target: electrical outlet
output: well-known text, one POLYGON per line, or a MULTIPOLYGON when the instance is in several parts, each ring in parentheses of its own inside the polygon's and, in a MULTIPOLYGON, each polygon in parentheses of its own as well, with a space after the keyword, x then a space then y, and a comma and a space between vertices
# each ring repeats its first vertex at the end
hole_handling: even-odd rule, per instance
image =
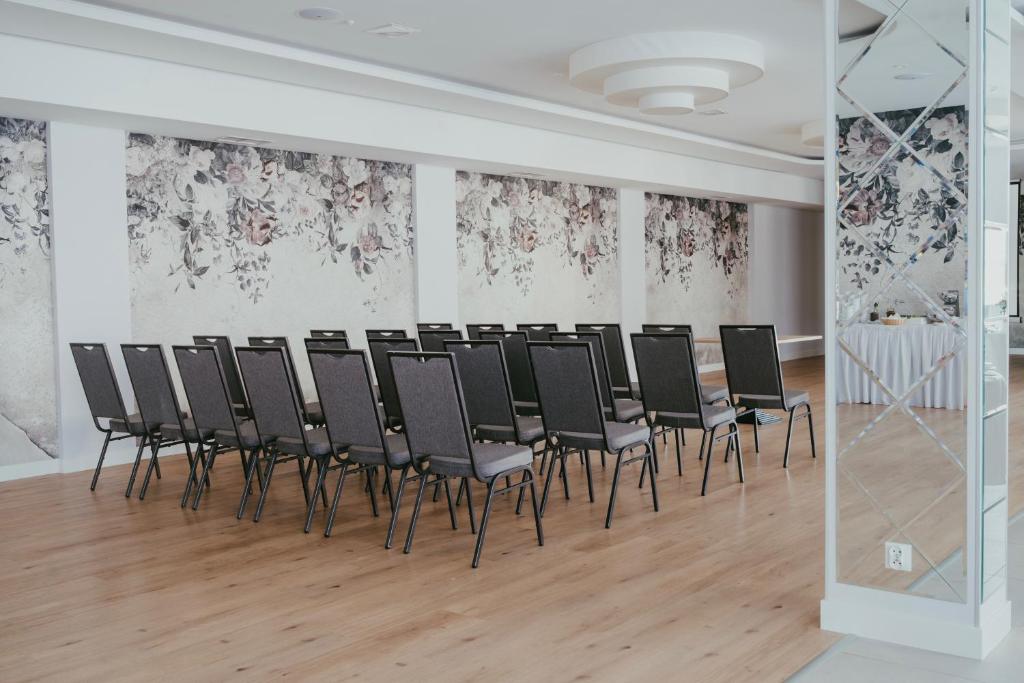
POLYGON ((885 560, 885 567, 892 570, 908 572, 912 570, 912 547, 910 544, 887 542, 885 546, 886 555, 885 560))

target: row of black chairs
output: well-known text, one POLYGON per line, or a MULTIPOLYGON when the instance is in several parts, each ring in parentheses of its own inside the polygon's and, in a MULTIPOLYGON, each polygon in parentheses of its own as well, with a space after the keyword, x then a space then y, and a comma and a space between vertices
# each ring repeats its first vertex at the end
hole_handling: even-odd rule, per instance
MULTIPOLYGON (((446 492, 453 529, 458 525, 449 482, 459 479, 458 498, 466 497, 472 531, 476 530, 469 479, 488 486, 473 563, 477 567, 493 497, 518 491, 517 514, 530 487, 539 544, 543 544, 542 520, 556 467, 568 499, 567 455, 578 452, 586 467, 589 498, 594 500, 589 454, 592 449, 617 455, 605 526, 611 525, 621 466, 641 461, 640 486, 649 475, 654 505, 657 510, 655 432, 700 428, 707 442, 702 492, 706 491, 711 449, 720 439, 728 439, 726 458, 735 446, 740 481, 743 475, 737 415, 729 392, 711 400, 697 373, 690 334, 640 334, 632 337, 642 400, 615 398, 601 332, 583 332, 527 343, 522 332, 490 332, 498 338, 472 340, 444 339, 442 351, 424 352, 400 331, 367 339, 378 385, 374 386, 366 353, 349 349, 345 333, 319 330, 305 341, 318 401, 305 401, 286 338, 254 337, 233 352, 227 337, 198 336, 192 346, 174 346, 173 351, 190 412, 181 410, 164 354, 159 345, 125 344, 122 349, 139 412, 126 412, 106 348, 101 344, 72 344, 95 424, 106 436, 92 483, 94 489, 109 441, 131 437, 141 439, 125 495, 130 495, 145 447, 152 453, 139 496, 143 498, 154 470, 160 478, 158 451, 169 445, 184 444, 190 471, 180 503, 184 506, 192 494, 197 509, 218 453, 238 450, 245 478, 237 515, 241 519, 255 478, 261 492, 254 519, 261 516, 276 465, 296 459, 307 505, 305 531, 310 530, 318 497, 329 510, 324 535, 330 535, 346 475, 364 473, 373 513, 377 514, 376 491, 381 470, 392 513, 385 544, 391 547, 406 482, 420 481, 404 549, 410 550, 426 486, 446 492), (532 392, 516 397, 510 358, 523 350, 532 392), (533 464, 539 442, 542 472, 548 467, 542 502, 536 499, 533 464), (330 505, 324 480, 331 470, 341 470, 330 505), (397 489, 392 488, 392 471, 400 473, 397 489)), ((677 439, 677 462, 681 475, 682 465, 677 439)), ((764 404, 766 395, 752 394, 764 404)))

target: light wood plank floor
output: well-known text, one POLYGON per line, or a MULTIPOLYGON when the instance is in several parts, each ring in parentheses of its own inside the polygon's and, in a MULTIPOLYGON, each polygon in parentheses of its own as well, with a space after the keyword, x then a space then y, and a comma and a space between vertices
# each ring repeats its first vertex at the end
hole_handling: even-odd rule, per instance
MULTIPOLYGON (((811 460, 805 425, 799 422, 789 471, 781 468, 785 423, 762 429, 762 454, 755 456, 749 427, 743 427, 748 483, 739 486, 734 465, 723 466, 720 449, 713 463, 709 496, 701 498, 696 438, 684 449, 684 477, 676 477, 671 447, 662 455, 661 512, 652 512, 649 489, 638 491, 639 464, 625 470, 613 529, 602 528, 612 469, 596 470, 597 503, 589 504, 580 466, 571 466, 572 500, 553 495, 545 520, 546 546, 537 548, 531 515, 514 516, 512 499, 497 501, 480 569, 469 568, 474 540, 463 515, 460 531, 451 531, 444 504, 426 504, 412 555, 382 549, 387 517, 371 518, 366 498, 349 487, 331 539, 322 538, 322 517, 311 535, 302 534, 302 498, 293 465, 279 473, 262 522, 234 519, 241 478, 234 454, 222 455, 200 512, 180 509, 177 504, 185 474, 182 457, 164 460, 163 480, 154 480, 147 501, 123 498, 128 466, 105 469, 95 494, 88 490, 90 472, 0 483, 0 680, 262 679, 283 677, 328 680, 512 681, 629 680, 782 681, 839 638, 818 629, 818 604, 823 592, 824 459, 811 460)), ((823 444, 822 359, 785 363, 787 386, 811 389, 818 416, 819 445, 823 444)), ((398 530, 404 535, 410 504, 398 530)))

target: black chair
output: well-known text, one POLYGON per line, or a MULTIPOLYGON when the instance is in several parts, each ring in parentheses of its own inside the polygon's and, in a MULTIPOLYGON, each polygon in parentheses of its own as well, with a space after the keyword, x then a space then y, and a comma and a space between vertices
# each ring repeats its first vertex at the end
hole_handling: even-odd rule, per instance
POLYGON ((417 331, 431 331, 450 330, 454 329, 452 323, 417 323, 417 331))
POLYGON ((599 332, 557 332, 550 335, 550 342, 572 342, 576 341, 587 342, 592 346, 598 377, 600 393, 606 415, 616 422, 629 422, 634 421, 642 417, 644 413, 642 402, 632 399, 616 398, 608 367, 603 334, 599 332))
MULTIPOLYGON (((122 395, 105 344, 99 343, 71 343, 70 347, 96 429, 105 435, 89 490, 95 490, 108 447, 111 442, 131 438, 141 438, 135 460, 139 461, 148 441, 148 434, 138 413, 129 415, 125 409, 122 395), (106 421, 106 427, 101 421, 106 421)), ((159 465, 157 472, 159 478, 159 465)))
POLYGON ((504 331, 504 324, 466 324, 467 334, 467 338, 470 340, 481 340, 480 336, 481 332, 497 332, 504 331))
MULTIPOLYGON (((307 508, 306 516, 308 529, 317 497, 309 493, 308 481, 315 463, 320 472, 329 467, 330 457, 345 450, 346 445, 330 443, 325 427, 306 430, 299 397, 293 378, 285 347, 278 346, 237 347, 236 354, 245 387, 260 448, 267 462, 262 476, 263 485, 253 522, 260 520, 270 488, 276 465, 293 460, 297 463, 307 508)), ((254 469, 259 466, 259 458, 252 458, 247 476, 239 516, 243 513, 248 488, 251 484, 254 469)), ((326 493, 322 485, 318 488, 327 506, 326 493)))
POLYGON ((517 414, 533 416, 539 415, 539 406, 527 346, 528 340, 526 331, 480 331, 480 340, 496 340, 501 342, 507 365, 515 407, 517 414))
POLYGON ((743 407, 739 415, 755 412, 754 421, 755 450, 759 452, 757 410, 785 410, 789 416, 783 466, 788 467, 789 456, 794 420, 807 418, 812 458, 816 456, 812 412, 809 392, 802 390, 789 390, 784 388, 781 364, 778 352, 778 343, 774 325, 720 325, 720 334, 729 392, 734 404, 743 407), (802 406, 805 410, 799 415, 795 412, 802 406))
POLYGON ((440 330, 419 330, 418 335, 421 349, 425 352, 432 352, 437 353, 444 352, 444 342, 451 340, 459 340, 464 339, 460 330, 442 329, 440 330))
MULTIPOLYGON (((692 326, 687 324, 667 324, 663 325, 643 324, 642 329, 643 334, 683 334, 690 335, 692 342, 693 336, 692 326)), ((702 385, 701 384, 702 399, 705 403, 712 404, 723 401, 731 405, 729 396, 728 387, 719 385, 702 385)))
MULTIPOLYGON (((598 376, 597 363, 592 344, 585 342, 530 342, 529 349, 547 442, 552 458, 548 468, 541 506, 541 515, 545 511, 555 467, 560 463, 563 488, 567 500, 569 496, 566 457, 573 449, 587 454, 593 449, 615 453, 617 457, 605 526, 610 529, 622 465, 642 461, 642 474, 649 470, 654 509, 659 510, 653 454, 652 429, 646 424, 641 425, 606 421, 598 376), (644 454, 626 459, 624 453, 643 446, 644 454)), ((593 501, 593 487, 589 456, 586 456, 586 470, 590 500, 593 501)))
POLYGON ((629 375, 620 325, 616 324, 576 324, 575 329, 579 332, 596 332, 601 334, 607 362, 609 377, 616 397, 623 398, 636 398, 629 375))
POLYGON ((642 334, 687 334, 692 336, 693 332, 692 325, 684 324, 665 324, 661 325, 653 324, 642 324, 642 334))
MULTIPOLYGON (((192 419, 182 412, 161 345, 151 344, 122 344, 121 349, 136 400, 139 414, 150 449, 150 460, 139 494, 140 501, 145 498, 153 471, 158 465, 158 453, 161 447, 181 444, 185 446, 190 473, 194 472, 195 463, 190 444, 197 444, 196 459, 205 462, 204 447, 213 430, 199 430, 192 419)), ((141 451, 133 465, 126 494, 129 498, 140 462, 141 451)))
MULTIPOLYGON (((347 474, 365 471, 370 478, 369 487, 373 491, 373 480, 378 466, 384 467, 386 472, 397 469, 401 473, 396 494, 390 496, 391 517, 384 547, 390 549, 396 526, 400 502, 406 483, 416 477, 408 477, 411 461, 404 434, 385 434, 385 427, 379 404, 375 397, 366 352, 362 350, 342 350, 310 349, 308 353, 314 380, 323 409, 330 442, 348 444, 348 459, 343 462, 325 527, 324 537, 331 535, 342 491, 347 474)), ((371 493, 371 505, 376 516, 375 494, 371 493)))
POLYGON ((247 341, 251 347, 283 348, 288 370, 301 406, 304 419, 307 424, 318 427, 323 425, 323 414, 317 401, 306 401, 292 353, 287 337, 254 337, 250 336, 247 341))
POLYGON ((392 351, 419 351, 416 340, 408 338, 376 339, 368 338, 368 346, 375 373, 380 400, 384 409, 385 425, 389 430, 398 431, 402 429, 402 415, 387 354, 392 351))
MULTIPOLYGON (((728 439, 728 448, 735 444, 740 482, 744 481, 742 455, 736 410, 731 406, 707 405, 701 398, 700 383, 691 335, 632 334, 632 342, 638 377, 648 422, 652 427, 677 431, 677 438, 684 428, 694 428, 702 430, 701 455, 706 461, 700 495, 705 495, 714 444, 721 439, 728 439), (716 436, 717 429, 724 426, 730 430, 725 434, 716 436)), ((682 477, 680 438, 676 439, 676 453, 678 473, 682 477)))
POLYGON ((181 507, 185 506, 194 481, 199 482, 192 505, 193 510, 198 509, 214 461, 223 450, 238 449, 244 478, 249 473, 250 459, 258 459, 260 451, 260 440, 252 421, 240 419, 235 411, 225 372, 216 348, 212 346, 189 346, 175 345, 172 350, 188 403, 190 416, 200 433, 212 433, 208 440, 210 449, 201 475, 196 479, 199 457, 193 460, 191 472, 181 499, 181 507))
POLYGON ((528 341, 550 341, 550 334, 553 332, 558 332, 558 325, 553 322, 548 324, 517 324, 517 330, 526 332, 528 341))
POLYGON ((405 330, 397 329, 369 329, 365 331, 365 336, 367 340, 380 339, 404 339, 409 337, 405 330))
POLYGON ((237 414, 244 417, 248 416, 245 394, 240 377, 232 345, 229 337, 220 335, 194 335, 193 344, 197 346, 213 346, 216 350, 224 375, 230 395, 232 404, 237 414))
POLYGON ((348 350, 350 347, 348 338, 309 337, 304 340, 304 345, 307 351, 316 349, 337 350, 348 350))
POLYGON ((343 330, 310 330, 310 338, 323 339, 329 339, 349 341, 347 331, 343 330))
MULTIPOLYGON (((405 421, 407 439, 414 467, 421 476, 404 552, 410 552, 427 480, 426 473, 440 477, 445 484, 451 510, 449 479, 471 477, 487 486, 487 494, 478 532, 472 567, 478 567, 494 497, 530 486, 538 543, 543 546, 543 533, 532 468, 533 454, 531 449, 523 446, 494 443, 473 443, 465 401, 457 373, 456 362, 451 354, 391 352, 389 358, 405 421), (498 488, 499 482, 520 473, 524 475, 520 482, 498 488)), ((471 520, 474 512, 469 504, 471 520)))

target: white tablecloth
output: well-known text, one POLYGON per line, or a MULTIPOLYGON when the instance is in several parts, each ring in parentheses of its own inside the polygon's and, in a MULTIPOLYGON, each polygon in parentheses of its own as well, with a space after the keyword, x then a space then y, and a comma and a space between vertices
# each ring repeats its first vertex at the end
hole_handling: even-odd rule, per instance
MULTIPOLYGON (((862 323, 852 325, 840 338, 897 397, 901 396, 945 355, 958 346, 958 332, 949 324, 905 324, 898 326, 862 323)), ((963 409, 965 404, 964 385, 965 361, 963 348, 945 366, 910 399, 910 405, 932 408, 963 409)), ((844 350, 839 350, 837 369, 837 402, 842 403, 866 403, 887 405, 893 402, 844 350)))

